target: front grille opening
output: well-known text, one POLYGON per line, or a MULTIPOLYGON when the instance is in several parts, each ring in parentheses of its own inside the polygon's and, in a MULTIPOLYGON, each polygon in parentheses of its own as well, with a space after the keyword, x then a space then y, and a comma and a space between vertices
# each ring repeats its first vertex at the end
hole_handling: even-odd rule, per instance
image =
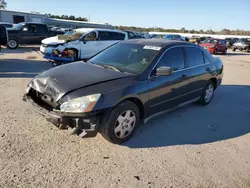
POLYGON ((52 106, 41 99, 42 95, 41 93, 31 88, 28 94, 28 96, 30 96, 34 102, 40 106, 41 107, 49 111, 53 111, 53 107, 52 106))

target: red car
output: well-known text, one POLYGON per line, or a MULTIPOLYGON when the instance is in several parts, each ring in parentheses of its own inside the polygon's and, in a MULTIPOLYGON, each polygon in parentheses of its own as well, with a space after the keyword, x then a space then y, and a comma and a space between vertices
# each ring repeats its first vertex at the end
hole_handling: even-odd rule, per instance
POLYGON ((218 39, 211 38, 207 39, 206 40, 201 42, 200 45, 202 47, 205 49, 211 54, 221 53, 226 54, 227 49, 226 40, 222 39, 218 39))

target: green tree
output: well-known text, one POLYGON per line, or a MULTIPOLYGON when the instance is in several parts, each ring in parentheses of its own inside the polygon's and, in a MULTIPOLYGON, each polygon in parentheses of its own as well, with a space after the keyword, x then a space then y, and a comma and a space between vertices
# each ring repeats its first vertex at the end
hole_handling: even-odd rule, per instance
POLYGON ((71 16, 73 15, 69 16, 69 19, 72 20, 76 20, 75 17, 76 16, 71 16))
POLYGON ((7 2, 6 4, 5 0, 0 0, 0 9, 6 9, 7 7, 7 2))

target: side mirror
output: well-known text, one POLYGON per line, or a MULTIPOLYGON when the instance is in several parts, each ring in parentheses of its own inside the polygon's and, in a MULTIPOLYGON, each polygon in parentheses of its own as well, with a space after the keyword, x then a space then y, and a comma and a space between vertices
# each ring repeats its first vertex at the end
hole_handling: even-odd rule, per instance
POLYGON ((26 28, 23 28, 23 31, 28 31, 28 28, 24 27, 26 28))
POLYGON ((169 67, 165 66, 160 66, 162 67, 157 68, 156 73, 157 76, 168 76, 172 74, 173 74, 173 70, 169 67))

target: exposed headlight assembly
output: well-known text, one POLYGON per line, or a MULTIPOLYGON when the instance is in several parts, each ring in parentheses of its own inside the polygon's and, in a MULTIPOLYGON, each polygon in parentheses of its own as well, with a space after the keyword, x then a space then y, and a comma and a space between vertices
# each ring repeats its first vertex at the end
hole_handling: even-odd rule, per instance
POLYGON ((64 112, 77 113, 90 112, 93 108, 98 100, 100 98, 101 94, 94 94, 90 95, 73 99, 60 105, 60 111, 64 112))

